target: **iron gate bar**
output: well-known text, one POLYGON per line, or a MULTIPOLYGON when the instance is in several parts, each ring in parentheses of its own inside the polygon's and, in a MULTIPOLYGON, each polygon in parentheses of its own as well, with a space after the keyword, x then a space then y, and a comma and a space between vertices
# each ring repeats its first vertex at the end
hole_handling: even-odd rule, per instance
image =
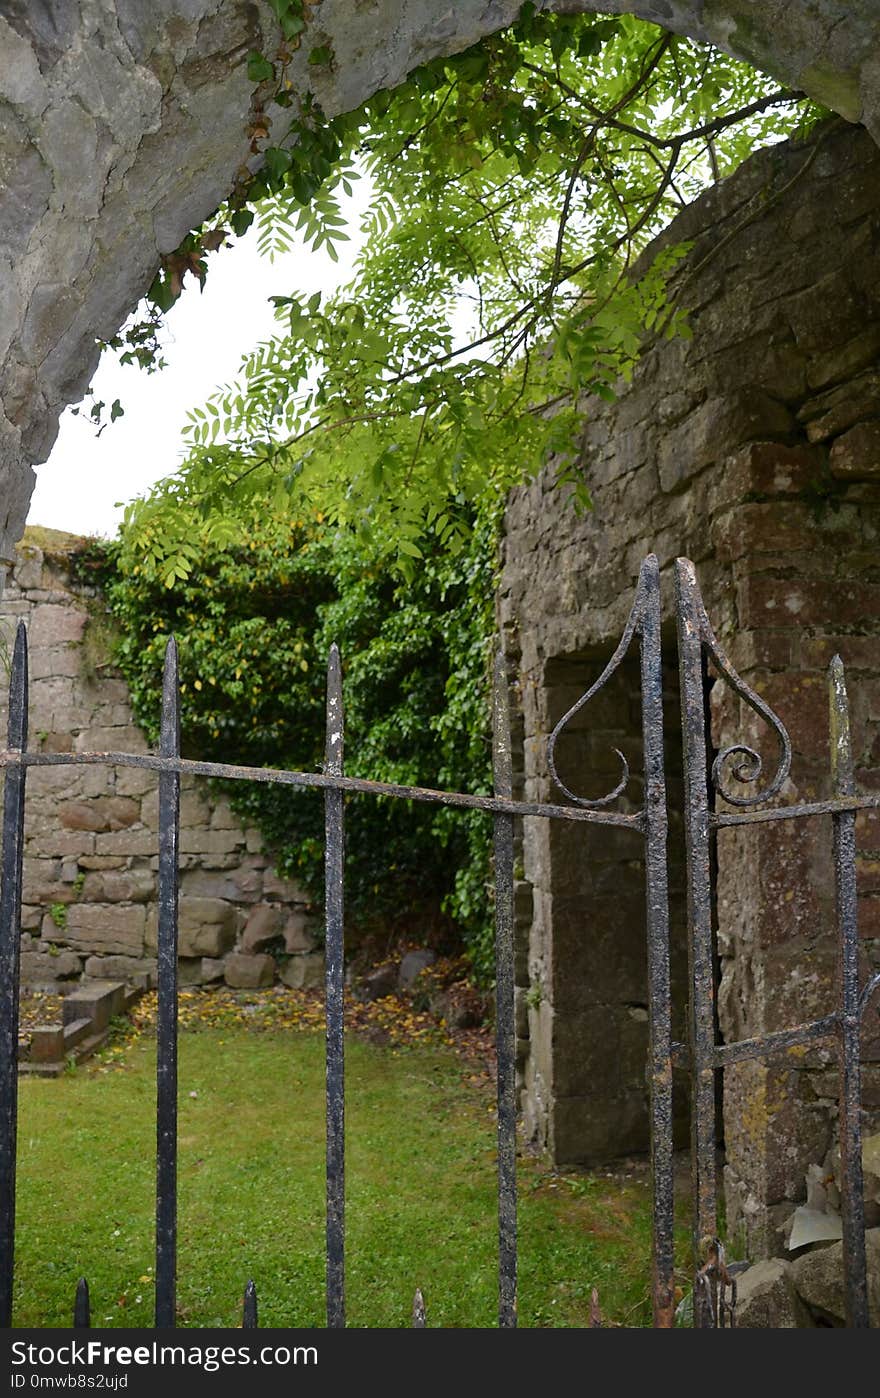
POLYGON ((635 635, 639 636, 645 783, 643 810, 627 822, 644 833, 649 1006, 652 1191, 652 1303, 655 1328, 670 1328, 674 1323, 674 1295, 672 1081, 673 1050, 671 1028, 668 894, 666 860, 667 822, 663 747, 661 621, 658 559, 652 554, 643 560, 631 609, 615 652, 597 680, 557 723, 547 743, 548 768, 557 786, 584 812, 609 804, 624 792, 630 775, 625 755, 616 749, 623 771, 617 785, 607 795, 593 800, 576 795, 560 778, 555 763, 555 745, 570 720, 600 691, 620 665, 635 635))
MULTIPOLYGON (((684 744, 685 816, 691 1077, 691 1163, 693 1186, 692 1240, 695 1270, 700 1271, 702 1239, 714 1240, 717 1232, 715 1161, 715 1062, 713 950, 709 848, 708 767, 706 743, 702 659, 703 637, 693 565, 681 558, 676 563, 676 608, 680 678, 681 719, 684 744)), ((694 1327, 707 1328, 713 1326, 714 1300, 710 1288, 694 1286, 694 1327)))
MULTIPOLYGON (((533 803, 380 782, 350 777, 334 778, 321 773, 302 773, 281 769, 253 768, 181 758, 167 759, 157 755, 120 752, 45 753, 16 751, 8 747, 0 752, 0 768, 103 764, 163 771, 175 771, 181 774, 284 784, 307 788, 332 788, 355 794, 369 794, 438 803, 456 807, 621 826, 642 830, 644 821, 643 812, 632 814, 543 803, 533 803)), ((880 794, 865 794, 754 811, 709 812, 709 827, 718 828, 833 814, 837 812, 868 810, 880 807, 880 794)))
POLYGON ((732 1063, 771 1055, 824 1038, 830 1037, 836 1033, 839 1020, 838 1014, 834 1013, 820 1020, 750 1039, 726 1044, 716 1044, 714 1054, 715 1065, 720 1068, 732 1063))
MULTIPOLYGON (((517 1253, 515 1025, 514 992, 514 817, 506 813, 494 814, 495 941, 496 967, 496 1023, 498 1178, 499 1327, 512 1328, 517 1326, 517 1253)), ((510 801, 513 789, 511 736, 507 674, 503 655, 499 652, 495 661, 493 695, 493 769, 495 796, 510 801)))
POLYGON ((322 773, 305 773, 269 768, 253 768, 181 758, 167 758, 155 755, 109 752, 55 753, 24 753, 8 748, 0 753, 0 768, 70 765, 113 765, 192 775, 288 785, 305 788, 334 789, 348 793, 395 797, 456 807, 494 812, 615 825, 641 830, 643 826, 643 813, 630 814, 539 803, 531 803, 341 776, 337 777, 322 773))
POLYGON ((417 1288, 414 1295, 412 1318, 412 1328, 426 1328, 426 1312, 424 1300, 420 1289, 417 1288))
MULTIPOLYGON (((18 1078, 18 1050, 21 902, 26 767, 21 763, 6 773, 4 796, 2 882, 0 889, 0 1328, 10 1328, 12 1320, 15 1221, 18 1078)), ((28 663, 26 630, 23 621, 18 621, 9 686, 8 745, 20 755, 26 749, 28 730, 28 663)))
POLYGON ((81 1278, 77 1284, 75 1295, 74 1314, 73 1324, 74 1328, 90 1328, 90 1298, 88 1284, 86 1278, 81 1278))
POLYGON ((880 972, 873 975, 864 988, 860 997, 858 1008, 860 1017, 864 1015, 866 1009, 869 1001, 877 989, 880 988, 880 972))
POLYGON ((833 798, 823 802, 805 803, 750 812, 718 812, 710 815, 710 825, 718 828, 770 822, 805 817, 830 815, 880 807, 880 795, 833 798))
MULTIPOLYGON (((846 1324, 854 1329, 869 1327, 867 1287, 860 1106, 860 1027, 855 825, 854 812, 842 812, 832 815, 836 905, 839 933, 837 961, 840 1095, 839 1126, 841 1164, 841 1206, 846 1324)), ((829 675, 831 768, 834 789, 837 796, 851 796, 855 788, 849 712, 843 663, 838 655, 830 662, 829 675)))
MULTIPOLYGON (((180 774, 168 769, 159 775, 159 839, 157 965, 158 1000, 157 1023, 157 1165, 156 1188, 156 1278, 155 1318, 156 1328, 176 1326, 177 1180, 177 982, 179 814, 180 774)), ((160 752, 166 758, 178 758, 180 749, 180 731, 177 645, 173 635, 166 645, 163 674, 160 752)))
MULTIPOLYGON (((340 1328, 345 1326, 345 1269, 344 1265, 345 1189, 344 1084, 344 791, 330 788, 325 791, 325 872, 326 1036, 326 1299, 328 1328, 340 1328)), ((335 644, 330 648, 326 686, 326 710, 325 773, 335 777, 342 776, 344 749, 344 715, 339 651, 335 644)))
POLYGON ((648 946, 648 997, 651 1070, 650 1082, 653 1249, 652 1299, 654 1328, 674 1327, 674 1217, 671 1001, 667 851, 668 826, 663 741, 663 694, 661 637, 661 607, 658 558, 651 554, 642 565, 637 596, 640 600, 639 622, 644 766, 644 811, 646 919, 648 946))

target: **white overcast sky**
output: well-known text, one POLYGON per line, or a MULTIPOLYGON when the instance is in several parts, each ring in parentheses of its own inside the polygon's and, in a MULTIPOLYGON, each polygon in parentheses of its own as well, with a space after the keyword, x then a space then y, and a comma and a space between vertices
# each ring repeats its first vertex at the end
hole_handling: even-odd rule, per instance
POLYGON ((331 289, 349 278, 360 239, 358 230, 364 199, 358 190, 351 203, 350 242, 339 244, 339 264, 334 264, 326 253, 297 248, 271 262, 257 254, 255 230, 210 257, 204 293, 190 277, 181 298, 168 315, 164 339, 167 368, 150 376, 134 366, 121 366, 114 352, 106 351, 93 381, 95 395, 109 406, 118 397, 126 413, 98 436, 86 416, 64 412, 55 446, 47 463, 36 467, 37 482, 27 522, 81 534, 113 536, 123 513, 117 502, 126 502, 175 469, 182 453, 182 430, 188 410, 203 403, 215 387, 234 377, 244 354, 279 327, 268 299, 271 295, 331 289))

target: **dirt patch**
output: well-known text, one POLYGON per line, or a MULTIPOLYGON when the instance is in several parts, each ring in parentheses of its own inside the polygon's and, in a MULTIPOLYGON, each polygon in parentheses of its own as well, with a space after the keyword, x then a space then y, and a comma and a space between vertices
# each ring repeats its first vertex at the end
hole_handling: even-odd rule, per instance
MULTIPOLYGON (((417 1009, 411 997, 393 994, 371 1002, 360 1002, 347 992, 344 1006, 345 1028, 377 1046, 399 1049, 414 1045, 451 1047, 466 1061, 473 1083, 495 1078, 494 1032, 490 1026, 460 1029, 450 1026, 427 1010, 417 1009)), ((272 1030, 324 1030, 325 1024, 323 992, 312 990, 296 990, 279 986, 251 991, 185 989, 178 994, 179 1027, 183 1032, 195 1032, 203 1028, 245 1027, 257 1033, 272 1030)), ((156 1033, 157 992, 148 992, 133 1006, 127 1026, 116 1033, 110 1052, 117 1056, 140 1035, 156 1033)))
POLYGON ((18 1037, 20 1049, 29 1047, 31 1039, 31 1030, 40 1026, 60 1025, 62 1021, 62 1011, 63 997, 53 994, 33 991, 29 991, 21 995, 19 1006, 19 1033, 18 1037))

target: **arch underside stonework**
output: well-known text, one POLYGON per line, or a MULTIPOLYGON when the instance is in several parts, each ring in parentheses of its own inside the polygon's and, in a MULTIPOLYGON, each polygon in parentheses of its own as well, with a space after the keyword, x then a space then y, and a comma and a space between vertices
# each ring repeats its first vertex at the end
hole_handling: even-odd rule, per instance
MULTIPOLYGON (((239 165, 250 159, 246 127, 256 91, 245 70, 250 49, 269 50, 278 39, 267 6, 240 0, 5 0, 0 7, 0 558, 8 558, 23 528, 34 480, 32 467, 48 457, 63 407, 81 398, 97 364, 96 338, 112 337, 149 286, 161 255, 171 251, 225 199, 239 165)), ((743 58, 880 135, 880 13, 872 0, 799 0, 796 4, 752 0, 602 0, 601 6, 563 0, 545 7, 564 12, 629 12, 743 58)), ((332 70, 309 69, 303 48, 298 77, 316 93, 328 115, 353 109, 377 90, 397 85, 414 67, 441 54, 459 51, 514 20, 521 0, 463 0, 444 6, 429 0, 323 0, 312 22, 334 54, 332 70)))

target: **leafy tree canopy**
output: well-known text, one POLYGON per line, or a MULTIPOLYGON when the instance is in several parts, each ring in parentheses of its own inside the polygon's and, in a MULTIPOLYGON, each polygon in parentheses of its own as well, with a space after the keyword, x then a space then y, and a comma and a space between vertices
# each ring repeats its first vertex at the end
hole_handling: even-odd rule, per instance
MULTIPOLYGON (((299 0, 272 0, 286 38, 275 55, 251 54, 249 71, 271 94, 252 127, 253 146, 266 160, 256 178, 244 168, 230 203, 165 262, 150 292, 154 311, 172 304, 188 270, 203 278, 206 253, 254 222, 267 253, 301 242, 330 251, 347 235, 339 197, 365 174, 373 191, 365 222, 367 239, 351 283, 326 300, 289 293, 276 297, 280 332, 245 357, 239 379, 192 412, 182 468, 126 511, 123 557, 169 587, 188 576, 207 544, 220 547, 237 537, 242 517, 255 508, 281 517, 308 511, 368 539, 372 552, 391 554, 409 576, 436 544, 454 554, 468 539, 472 504, 487 492, 497 498, 553 455, 581 505, 590 499, 570 454, 577 403, 583 393, 613 394, 615 381, 628 374, 647 337, 687 330, 665 294, 666 277, 681 248, 669 251, 637 282, 630 275, 635 256, 675 211, 757 146, 791 132, 818 114, 804 99, 718 51, 678 38, 635 18, 538 14, 526 3, 517 24, 456 57, 433 61, 349 116, 326 120, 311 95, 295 96, 285 75, 291 45, 302 42, 305 10, 299 0)), ((151 360, 143 321, 117 342, 138 363, 151 360)), ((312 63, 333 63, 331 51, 314 50, 312 63)))

